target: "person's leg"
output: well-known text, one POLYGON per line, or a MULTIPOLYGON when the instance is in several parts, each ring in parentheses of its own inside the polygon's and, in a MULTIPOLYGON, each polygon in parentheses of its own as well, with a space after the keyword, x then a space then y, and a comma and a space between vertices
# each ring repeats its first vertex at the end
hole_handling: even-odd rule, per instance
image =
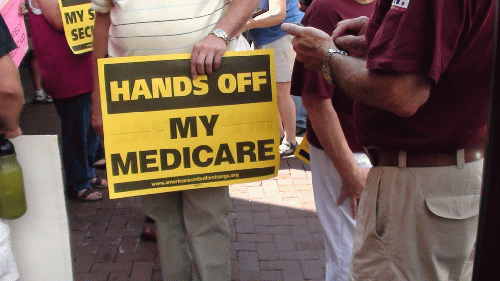
POLYGON ((183 191, 184 225, 185 223, 189 243, 195 264, 193 279, 198 278, 205 281, 230 281, 230 263, 229 250, 230 246, 229 237, 230 233, 227 219, 230 201, 229 190, 228 186, 218 187, 188 190, 183 191))
POLYGON ((285 131, 285 138, 279 148, 281 156, 287 156, 293 154, 297 146, 296 135, 296 117, 295 104, 290 94, 291 78, 295 57, 295 53, 291 44, 292 36, 288 35, 261 47, 264 49, 273 49, 275 54, 276 83, 277 87, 277 98, 279 115, 285 131))
POLYGON ((183 221, 182 192, 168 192, 165 193, 141 196, 141 200, 145 208, 145 213, 155 221, 156 232, 156 236, 160 257, 162 274, 164 280, 192 280, 191 272, 193 265, 186 238, 186 229, 183 221))
POLYGON ((282 123, 283 123, 285 134, 285 138, 288 142, 292 144, 296 144, 296 122, 295 118, 296 114, 295 108, 295 104, 290 94, 290 90, 291 82, 290 81, 286 82, 276 82, 277 90, 277 96, 278 108, 282 123))
POLYGON ((40 73, 37 62, 36 58, 33 54, 31 61, 30 62, 30 67, 32 82, 33 85, 35 90, 34 95, 33 101, 37 103, 43 102, 45 99, 46 94, 44 92, 42 86, 42 82, 40 73))
POLYGON ((292 99, 294 100, 296 112, 296 136, 300 136, 304 135, 306 131, 306 127, 307 113, 302 103, 302 97, 298 96, 293 96, 292 94, 292 99))
POLYGON ((342 183, 340 176, 325 152, 323 150, 310 146, 310 156, 313 190, 318 217, 323 229, 325 238, 326 270, 325 280, 348 280, 353 243, 354 231, 356 223, 351 214, 350 201, 346 200, 341 206, 337 206, 337 200, 340 194, 342 183))
POLYGON ((279 144, 277 145, 280 145, 282 140, 285 138, 285 132, 283 127, 283 123, 282 123, 280 115, 279 117, 278 115, 279 119, 279 128, 280 140, 281 140, 279 144))
MULTIPOLYGON (((90 121, 91 101, 91 93, 86 93, 73 98, 63 99, 57 99, 54 104, 61 121, 62 139, 62 151, 66 186, 69 193, 75 195, 79 193, 81 194, 91 186, 91 181, 95 176, 94 170, 91 168, 92 162, 89 162, 90 158, 88 154, 92 154, 92 146, 95 154, 95 149, 98 140, 93 131, 89 132, 91 129, 90 121)), ((89 195, 89 200, 101 198, 102 194, 97 191, 89 195)))
POLYGON ((91 186, 98 187, 107 187, 107 181, 104 179, 97 179, 96 176, 94 164, 98 150, 100 142, 100 138, 99 138, 91 125, 91 100, 87 107, 86 104, 83 111, 84 117, 83 115, 84 120, 83 123, 86 134, 86 141, 85 143, 87 163, 87 172, 88 176, 91 180, 91 186))
POLYGON ((42 84, 42 80, 41 75, 39 70, 38 65, 36 58, 36 57, 33 56, 32 60, 30 65, 32 74, 32 81, 35 88, 35 91, 43 91, 42 84))
POLYGON ((50 103, 54 100, 44 92, 42 84, 42 80, 40 70, 39 71, 37 60, 35 56, 33 56, 30 65, 32 76, 32 82, 34 86, 35 90, 35 94, 34 101, 39 102, 46 102, 50 103))
POLYGON ((100 140, 95 153, 95 156, 92 162, 95 169, 105 170, 106 168, 105 156, 104 145, 102 141, 103 140, 100 140))

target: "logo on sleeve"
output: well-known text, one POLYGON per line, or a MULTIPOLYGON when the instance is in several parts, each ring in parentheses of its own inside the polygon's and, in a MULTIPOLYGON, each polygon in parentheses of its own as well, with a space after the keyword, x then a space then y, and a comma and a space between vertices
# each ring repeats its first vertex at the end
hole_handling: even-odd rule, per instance
POLYGON ((411 0, 393 0, 392 3, 392 8, 395 9, 402 11, 406 10, 410 1, 411 0))

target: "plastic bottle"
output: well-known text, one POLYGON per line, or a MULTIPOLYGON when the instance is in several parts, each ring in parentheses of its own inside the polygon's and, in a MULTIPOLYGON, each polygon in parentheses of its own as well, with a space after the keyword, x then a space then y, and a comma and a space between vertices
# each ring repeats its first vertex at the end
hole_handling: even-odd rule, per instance
POLYGON ((17 160, 13 144, 2 134, 0 134, 0 217, 7 219, 16 219, 22 216, 27 211, 24 189, 22 170, 17 160))

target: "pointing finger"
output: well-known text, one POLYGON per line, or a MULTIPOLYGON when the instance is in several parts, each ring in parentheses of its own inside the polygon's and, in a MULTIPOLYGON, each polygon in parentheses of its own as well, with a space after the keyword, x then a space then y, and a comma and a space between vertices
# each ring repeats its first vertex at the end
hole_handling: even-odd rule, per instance
POLYGON ((283 23, 281 26, 282 30, 289 34, 293 36, 299 36, 300 38, 301 33, 304 28, 296 24, 290 23, 283 23))

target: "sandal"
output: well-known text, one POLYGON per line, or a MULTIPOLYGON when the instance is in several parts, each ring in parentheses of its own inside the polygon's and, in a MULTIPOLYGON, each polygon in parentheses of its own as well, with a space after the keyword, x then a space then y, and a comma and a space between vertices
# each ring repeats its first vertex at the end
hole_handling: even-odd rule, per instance
POLYGON ((154 225, 152 226, 145 226, 142 230, 140 237, 142 239, 147 241, 151 241, 156 242, 156 234, 155 227, 154 225))
POLYGON ((95 191, 91 188, 87 188, 83 193, 79 195, 77 191, 76 197, 80 200, 85 201, 96 201, 102 199, 102 195, 100 192, 96 191, 95 191), (97 194, 99 196, 92 198, 92 197, 93 194, 97 194))
POLYGON ((91 187, 96 188, 106 188, 108 187, 108 183, 106 179, 105 178, 95 177, 91 182, 91 187))
POLYGON ((288 140, 283 140, 282 144, 279 147, 280 157, 290 156, 290 155, 294 154, 294 153, 298 146, 298 143, 293 144, 287 141, 288 140))

